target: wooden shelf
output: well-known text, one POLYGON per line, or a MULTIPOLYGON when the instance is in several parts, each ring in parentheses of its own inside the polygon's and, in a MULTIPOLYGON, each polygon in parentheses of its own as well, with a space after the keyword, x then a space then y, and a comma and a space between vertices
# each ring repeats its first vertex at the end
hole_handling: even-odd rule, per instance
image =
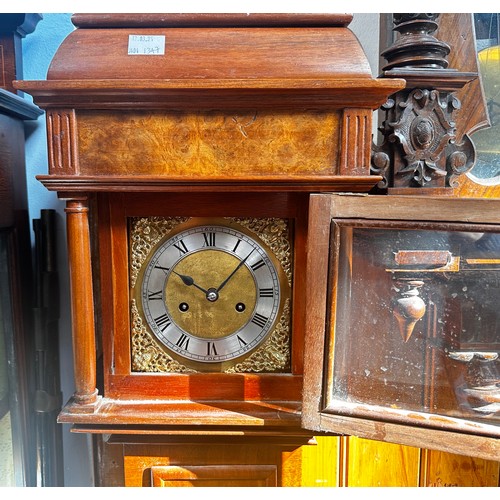
POLYGON ((275 429, 295 427, 300 428, 301 411, 299 403, 262 401, 249 402, 207 401, 202 402, 188 401, 141 400, 141 401, 119 400, 102 397, 93 405, 88 405, 88 413, 83 413, 80 405, 75 405, 71 399, 58 416, 58 423, 75 423, 81 432, 131 433, 142 432, 150 433, 154 429, 160 433, 184 434, 187 427, 195 427, 190 432, 206 433, 206 426, 214 426, 218 433, 241 434, 241 427, 275 429), (142 425, 135 425, 139 420, 142 425))

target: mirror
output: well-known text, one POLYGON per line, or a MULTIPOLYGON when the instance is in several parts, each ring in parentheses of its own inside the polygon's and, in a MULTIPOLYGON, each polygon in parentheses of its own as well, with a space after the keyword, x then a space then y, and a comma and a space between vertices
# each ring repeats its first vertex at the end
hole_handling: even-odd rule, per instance
POLYGON ((474 132, 473 139, 477 152, 477 162, 469 174, 478 184, 493 185, 500 184, 500 67, 499 14, 487 13, 474 14, 474 20, 476 36, 476 43, 479 65, 491 127, 474 132))

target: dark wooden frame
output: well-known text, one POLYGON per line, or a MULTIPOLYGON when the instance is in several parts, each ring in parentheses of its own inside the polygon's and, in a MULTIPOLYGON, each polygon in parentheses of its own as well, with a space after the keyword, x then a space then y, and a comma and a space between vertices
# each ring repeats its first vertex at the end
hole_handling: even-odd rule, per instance
POLYGON ((359 404, 354 408, 336 406, 335 400, 328 403, 328 388, 331 383, 329 368, 332 364, 332 347, 335 341, 335 298, 338 283, 333 258, 331 220, 351 219, 382 222, 385 228, 395 223, 418 227, 419 222, 432 221, 434 229, 454 227, 451 222, 460 223, 460 227, 473 223, 491 225, 500 223, 500 200, 445 199, 407 196, 341 196, 320 194, 311 196, 309 227, 310 231, 308 263, 305 349, 303 427, 318 432, 332 432, 480 457, 497 460, 500 452, 499 427, 474 422, 464 419, 453 419, 414 412, 410 415, 369 404, 359 404), (413 214, 414 223, 408 222, 409 214, 413 214), (328 276, 328 280, 321 280, 318 276, 328 276))

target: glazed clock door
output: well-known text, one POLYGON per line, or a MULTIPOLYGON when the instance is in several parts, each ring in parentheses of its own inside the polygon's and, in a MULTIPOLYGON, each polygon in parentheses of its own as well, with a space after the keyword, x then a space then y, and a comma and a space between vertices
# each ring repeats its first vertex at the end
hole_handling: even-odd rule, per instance
POLYGON ((498 304, 500 299, 500 200, 485 200, 400 196, 358 196, 312 195, 310 212, 311 237, 309 243, 307 321, 305 357, 303 425, 309 429, 332 432, 495 460, 500 456, 500 357, 498 304), (319 310, 317 304, 327 304, 319 310))

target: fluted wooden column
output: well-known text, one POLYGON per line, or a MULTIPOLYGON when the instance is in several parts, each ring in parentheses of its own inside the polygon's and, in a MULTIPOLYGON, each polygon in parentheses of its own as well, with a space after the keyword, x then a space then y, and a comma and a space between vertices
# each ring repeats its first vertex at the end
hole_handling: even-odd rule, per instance
POLYGON ((92 273, 90 247, 90 239, 88 217, 88 203, 86 199, 73 199, 67 201, 66 207, 69 268, 71 295, 72 328, 75 384, 74 402, 79 405, 89 405, 95 403, 97 399, 96 378, 96 357, 92 273))

